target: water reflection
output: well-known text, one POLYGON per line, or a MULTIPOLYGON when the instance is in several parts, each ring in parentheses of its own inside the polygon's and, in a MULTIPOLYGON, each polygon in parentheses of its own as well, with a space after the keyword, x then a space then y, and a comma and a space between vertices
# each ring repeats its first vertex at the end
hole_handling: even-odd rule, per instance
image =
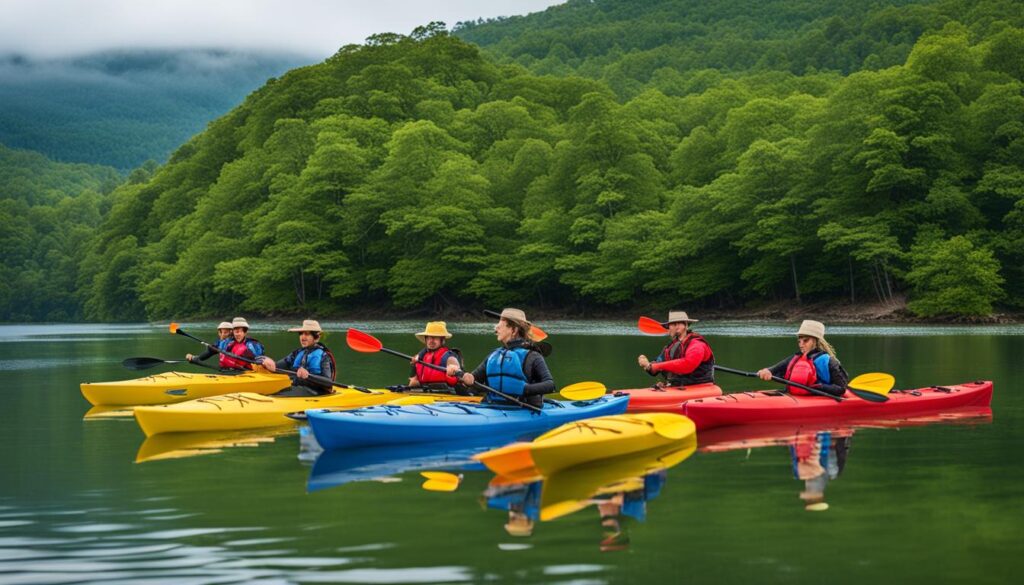
POLYGON ((219 453, 229 448, 246 447, 257 447, 263 444, 272 443, 279 437, 296 433, 294 428, 277 428, 254 431, 224 431, 163 433, 147 437, 141 445, 136 455, 135 463, 151 461, 182 458, 219 453))
POLYGON ((755 424, 711 429, 700 433, 701 451, 716 452, 783 446, 789 451, 789 467, 794 478, 804 483, 797 495, 805 510, 817 512, 829 510, 825 497, 826 487, 841 475, 846 466, 854 433, 860 428, 883 428, 892 429, 939 424, 987 424, 992 422, 992 410, 988 407, 963 407, 946 411, 929 413, 911 417, 878 417, 852 421, 836 422, 755 424))
POLYGON ((623 550, 629 546, 629 524, 647 520, 647 503, 660 495, 667 479, 667 469, 679 464, 695 452, 697 445, 696 437, 691 434, 685 438, 657 448, 621 456, 596 460, 528 480, 495 476, 481 496, 481 503, 487 508, 505 511, 506 515, 503 526, 509 536, 524 537, 533 536, 538 522, 552 521, 591 507, 597 512, 599 531, 595 536, 601 551, 623 550))

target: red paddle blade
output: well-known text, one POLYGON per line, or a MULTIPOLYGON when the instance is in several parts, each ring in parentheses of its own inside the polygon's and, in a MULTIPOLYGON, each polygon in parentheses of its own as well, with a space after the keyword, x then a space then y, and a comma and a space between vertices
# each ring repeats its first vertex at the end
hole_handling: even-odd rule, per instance
POLYGON ((169 330, 171 334, 176 334, 179 328, 179 324, 171 322, 169 326, 169 330))
POLYGON ((352 349, 358 352, 370 353, 379 352, 382 347, 382 343, 374 337, 368 334, 353 328, 347 330, 346 339, 348 346, 352 349))
POLYGON ((531 326, 531 335, 533 340, 538 342, 543 340, 548 337, 547 333, 543 331, 543 330, 536 326, 531 326))
POLYGON ((638 320, 638 327, 641 332, 651 335, 663 335, 668 333, 667 329, 661 325, 661 323, 649 317, 641 316, 638 320))

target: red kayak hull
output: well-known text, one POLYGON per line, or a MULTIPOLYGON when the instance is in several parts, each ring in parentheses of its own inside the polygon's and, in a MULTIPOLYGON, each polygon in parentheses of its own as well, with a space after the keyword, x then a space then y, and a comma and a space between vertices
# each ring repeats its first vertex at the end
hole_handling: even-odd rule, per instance
POLYGON ((885 402, 870 402, 847 393, 842 401, 820 396, 796 396, 773 391, 736 393, 715 397, 688 401, 684 407, 684 414, 693 420, 699 430, 725 426, 761 423, 818 420, 840 420, 875 417, 892 417, 971 406, 990 406, 993 387, 991 381, 979 381, 949 386, 936 386, 911 390, 893 390, 888 394, 889 400, 885 402))
POLYGON ((722 389, 712 383, 680 387, 668 387, 660 389, 649 388, 617 390, 616 394, 622 393, 630 396, 627 412, 673 412, 682 413, 682 406, 685 401, 722 395, 722 389))

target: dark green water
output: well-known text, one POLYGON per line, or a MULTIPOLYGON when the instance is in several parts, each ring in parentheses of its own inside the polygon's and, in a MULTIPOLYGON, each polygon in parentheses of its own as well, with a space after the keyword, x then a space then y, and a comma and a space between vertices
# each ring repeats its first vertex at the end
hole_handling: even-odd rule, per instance
MULTIPOLYGON (((367 481, 307 493, 310 464, 299 462, 299 436, 290 433, 255 447, 241 447, 196 457, 133 463, 144 437, 132 419, 82 421, 89 406, 78 391, 79 382, 136 377, 118 364, 130 356, 180 357, 196 345, 150 326, 0 326, 0 413, 0 583, 149 582, 186 583, 282 582, 405 583, 501 582, 592 583, 654 582, 724 583, 1007 582, 1024 567, 1022 480, 1024 337, 1020 328, 835 327, 829 335, 851 375, 876 370, 893 373, 900 388, 988 379, 996 381, 991 422, 855 430, 843 472, 826 486, 828 511, 806 512, 798 496, 805 484, 794 477, 788 446, 697 453, 669 470, 660 494, 646 502, 646 520, 623 519, 628 546, 602 552, 603 532, 595 506, 554 521, 538 523, 529 537, 511 536, 503 527, 509 515, 480 504, 491 473, 468 470, 459 489, 450 493, 424 491, 416 471, 395 476, 402 481, 367 481)), ((548 361, 559 384, 595 379, 613 388, 644 386, 651 381, 634 365, 637 353, 655 354, 662 340, 636 335, 626 323, 543 323, 556 350, 548 361)), ((769 365, 794 349, 793 326, 711 325, 703 327, 721 364, 746 369, 769 365)), ((342 380, 375 387, 404 381, 409 367, 394 357, 348 352, 339 332, 326 339, 338 354, 342 380)), ((471 366, 495 344, 485 323, 453 328, 471 366)), ((397 350, 415 351, 414 324, 358 324, 397 350)), ((263 328, 253 331, 276 357, 295 346, 294 335, 263 328)), ((752 379, 718 376, 725 390, 759 388, 752 379)), ((211 323, 188 326, 188 331, 213 338, 211 323)))

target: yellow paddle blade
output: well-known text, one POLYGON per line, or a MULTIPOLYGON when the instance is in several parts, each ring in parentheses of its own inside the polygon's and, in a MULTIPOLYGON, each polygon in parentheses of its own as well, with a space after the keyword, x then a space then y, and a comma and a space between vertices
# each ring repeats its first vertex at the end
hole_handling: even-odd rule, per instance
POLYGON ((427 472, 421 472, 421 475, 427 480, 422 484, 422 488, 429 491, 452 492, 457 489, 463 476, 445 472, 427 472))
POLYGON ((848 386, 853 389, 861 390, 878 394, 883 395, 887 394, 895 385, 895 379, 891 374, 875 372, 859 375, 849 382, 848 386))
POLYGON ((176 334, 179 328, 179 324, 173 322, 169 324, 169 330, 171 334, 176 334))
POLYGON ((559 393, 564 397, 570 400, 590 400, 598 398, 605 394, 606 388, 604 384, 597 382, 579 382, 562 388, 559 393))
POLYGON ((695 422, 686 417, 681 415, 670 413, 654 413, 646 417, 655 432, 659 435, 665 438, 675 440, 681 439, 696 432, 695 422))

